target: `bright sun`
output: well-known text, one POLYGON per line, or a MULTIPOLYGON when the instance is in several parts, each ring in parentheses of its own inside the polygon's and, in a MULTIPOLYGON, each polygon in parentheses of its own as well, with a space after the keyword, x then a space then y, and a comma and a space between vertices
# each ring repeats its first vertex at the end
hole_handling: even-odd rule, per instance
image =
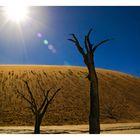
POLYGON ((8 19, 9 20, 13 21, 14 22, 18 23, 25 20, 27 18, 28 10, 28 6, 16 6, 12 5, 10 6, 11 5, 4 7, 4 9, 6 16, 8 19))

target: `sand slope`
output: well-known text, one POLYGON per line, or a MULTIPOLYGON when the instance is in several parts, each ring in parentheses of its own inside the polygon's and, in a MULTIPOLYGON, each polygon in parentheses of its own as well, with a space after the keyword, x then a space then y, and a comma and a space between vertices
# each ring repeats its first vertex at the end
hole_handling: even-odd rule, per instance
MULTIPOLYGON (((42 91, 38 85, 37 80, 39 80, 41 84, 43 89, 49 89, 51 86, 55 89, 61 87, 62 89, 56 97, 48 109, 48 111, 43 120, 43 125, 51 125, 74 124, 84 124, 88 123, 89 101, 89 84, 86 78, 87 74, 86 68, 81 67, 63 66, 50 66, 16 65, 1 65, 0 68, 0 125, 33 125, 34 121, 33 117, 31 113, 27 108, 28 105, 26 101, 17 96, 16 91, 17 88, 22 92, 28 97, 27 89, 21 80, 29 80, 29 84, 38 104, 43 101, 40 99, 43 95, 42 91)), ((124 122, 139 122, 140 120, 140 79, 123 73, 107 70, 101 69, 97 69, 97 72, 99 80, 100 102, 101 102, 100 109, 101 107, 101 123, 124 122)))

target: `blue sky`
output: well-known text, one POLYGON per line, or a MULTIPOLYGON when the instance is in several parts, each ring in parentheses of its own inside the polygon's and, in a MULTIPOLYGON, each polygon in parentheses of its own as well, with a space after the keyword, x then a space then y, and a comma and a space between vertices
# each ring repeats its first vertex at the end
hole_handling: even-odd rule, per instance
POLYGON ((85 66, 85 65, 81 56, 78 52, 75 46, 69 41, 66 39, 70 38, 69 34, 74 32, 83 46, 83 41, 84 37, 91 27, 93 31, 91 35, 91 42, 95 43, 95 44, 103 40, 112 37, 116 39, 101 46, 95 53, 95 63, 96 67, 101 68, 119 71, 138 76, 140 77, 140 54, 139 56, 140 48, 140 7, 78 7, 49 7, 45 6, 41 7, 30 7, 28 18, 22 23, 18 24, 11 22, 6 22, 5 18, 1 9, 0 12, 0 64, 36 64, 59 65, 72 65, 85 66))

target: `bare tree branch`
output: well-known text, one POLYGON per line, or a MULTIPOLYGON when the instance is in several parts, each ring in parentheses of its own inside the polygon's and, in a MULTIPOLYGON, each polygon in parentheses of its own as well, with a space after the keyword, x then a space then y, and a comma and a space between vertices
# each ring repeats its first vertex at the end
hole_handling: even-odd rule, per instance
POLYGON ((84 41, 85 45, 85 47, 87 54, 89 51, 89 49, 87 43, 87 36, 86 35, 84 41))
POLYGON ((48 91, 47 89, 47 93, 45 95, 45 99, 44 99, 42 104, 41 105, 39 109, 39 112, 42 110, 46 103, 47 105, 48 103, 48 95, 51 89, 51 87, 48 91))
POLYGON ((18 90, 17 89, 18 94, 24 99, 34 108, 35 107, 33 103, 27 98, 26 99, 25 95, 18 90))
POLYGON ((53 95, 48 102, 49 103, 52 101, 55 96, 61 89, 60 87, 59 89, 57 89, 53 95))
POLYGON ((44 115, 46 111, 48 106, 51 102, 55 96, 61 89, 60 87, 59 89, 57 89, 51 98, 45 106, 41 114, 43 116, 44 115))
POLYGON ((91 28, 88 33, 87 36, 88 37, 89 37, 92 31, 92 28, 91 28))
POLYGON ((71 34, 74 39, 67 39, 70 41, 74 42, 76 46, 80 53, 84 56, 85 54, 83 49, 80 44, 78 40, 74 34, 71 34))
POLYGON ((73 39, 67 39, 70 41, 76 44, 76 41, 73 39))
POLYGON ((23 81, 25 84, 28 90, 28 92, 34 105, 37 111, 37 106, 34 98, 31 90, 29 86, 27 81, 23 80, 23 81))
POLYGON ((88 33, 86 39, 87 37, 87 41, 89 48, 89 49, 92 53, 92 46, 93 46, 90 41, 89 36, 90 38, 90 34, 92 30, 91 28, 88 33))
POLYGON ((29 106, 31 107, 26 107, 26 108, 31 110, 35 116, 36 112, 33 107, 29 106))
POLYGON ((111 39, 107 39, 102 41, 93 47, 95 48, 92 49, 93 53, 94 53, 97 48, 101 45, 111 40, 115 40, 112 38, 111 39))
POLYGON ((69 34, 72 35, 72 36, 77 43, 80 44, 76 36, 74 35, 76 34, 69 34))

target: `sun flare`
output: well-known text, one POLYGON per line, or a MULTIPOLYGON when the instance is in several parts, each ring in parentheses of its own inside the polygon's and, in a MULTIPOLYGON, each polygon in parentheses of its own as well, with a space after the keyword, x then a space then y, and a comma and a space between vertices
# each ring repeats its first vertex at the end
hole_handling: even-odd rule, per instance
POLYGON ((18 6, 20 5, 16 6, 12 5, 10 6, 11 5, 4 7, 5 14, 9 21, 10 20, 14 22, 18 23, 22 21, 25 21, 27 17, 28 13, 28 7, 26 6, 18 6))

